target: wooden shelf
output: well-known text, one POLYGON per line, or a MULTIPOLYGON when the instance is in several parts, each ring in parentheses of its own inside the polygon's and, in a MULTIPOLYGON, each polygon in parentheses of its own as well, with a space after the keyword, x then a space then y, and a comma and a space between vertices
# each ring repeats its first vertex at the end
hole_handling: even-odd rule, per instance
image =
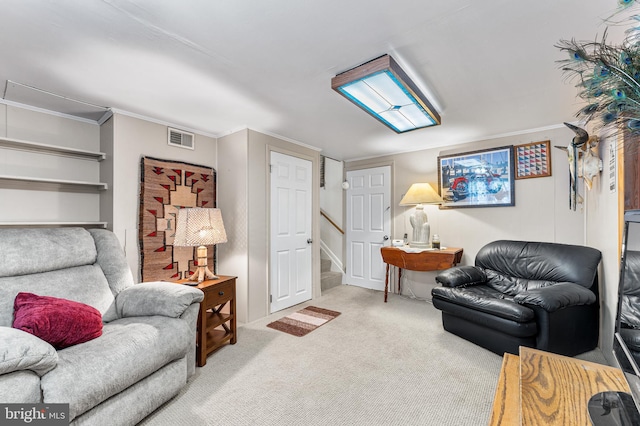
POLYGON ((231 320, 233 315, 224 313, 216 313, 208 310, 206 315, 207 319, 206 318, 207 326, 207 332, 231 320))
POLYGON ((93 190, 98 191, 107 190, 109 186, 105 183, 67 180, 43 178, 30 177, 10 175, 0 175, 0 183, 4 182, 9 183, 17 183, 22 182, 32 184, 41 184, 50 187, 56 187, 62 190, 64 187, 72 187, 76 189, 93 190))
POLYGON ((207 355, 213 352, 218 349, 231 340, 234 334, 220 329, 215 329, 217 330, 212 330, 206 333, 207 342, 206 349, 207 355))
POLYGON ((106 157, 106 153, 64 147, 21 140, 0 137, 0 146, 15 149, 27 151, 58 155, 97 161, 103 161, 106 157))
POLYGON ((79 222, 55 222, 37 221, 32 222, 0 222, 0 228, 23 227, 75 227, 96 228, 107 229, 107 222, 77 221, 79 222))

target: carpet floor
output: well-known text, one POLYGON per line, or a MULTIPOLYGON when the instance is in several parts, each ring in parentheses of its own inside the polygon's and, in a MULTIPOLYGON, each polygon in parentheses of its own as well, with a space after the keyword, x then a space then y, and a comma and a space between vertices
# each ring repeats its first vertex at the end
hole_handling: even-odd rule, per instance
MULTIPOLYGON (((305 425, 439 425, 474 426, 487 424, 502 360, 499 356, 443 330, 439 311, 429 303, 390 294, 388 303, 384 304, 382 292, 342 285, 323 292, 322 297, 271 315, 255 322, 239 327, 237 344, 223 348, 208 357, 206 366, 199 368, 181 393, 140 423, 147 426, 216 425, 238 426, 305 425), (311 304, 322 308, 339 311, 341 315, 304 337, 297 337, 268 328, 267 324, 311 304)), ((597 362, 604 362, 603 355, 595 351, 584 358, 597 362)))

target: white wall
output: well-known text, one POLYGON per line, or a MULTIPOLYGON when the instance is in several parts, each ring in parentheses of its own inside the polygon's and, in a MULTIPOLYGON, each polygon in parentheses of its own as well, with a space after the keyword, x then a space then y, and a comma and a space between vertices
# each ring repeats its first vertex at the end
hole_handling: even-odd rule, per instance
POLYGON ((250 276, 249 289, 250 293, 249 304, 249 322, 270 314, 269 295, 269 263, 270 217, 269 213, 270 203, 270 189, 269 168, 271 152, 274 151, 302 158, 311 161, 313 178, 312 189, 312 239, 317 242, 312 245, 312 276, 313 298, 320 296, 320 251, 318 242, 320 238, 319 221, 319 151, 308 147, 255 131, 249 130, 248 136, 249 150, 249 164, 248 175, 250 208, 251 212, 249 216, 249 236, 250 240, 249 255, 250 261, 249 270, 250 276))
MULTIPOLYGON (((515 180, 515 207, 499 207, 440 209, 436 206, 425 206, 432 233, 439 234, 443 246, 464 248, 462 264, 473 264, 477 251, 487 243, 500 239, 530 240, 578 244, 585 244, 584 213, 580 207, 576 212, 568 209, 568 164, 565 153, 552 147, 552 177, 515 180)), ((392 239, 401 239, 406 231, 411 237, 412 230, 409 218, 414 209, 397 205, 413 182, 429 182, 438 187, 437 156, 503 146, 550 140, 552 146, 566 146, 575 134, 568 129, 563 127, 548 130, 488 140, 457 146, 453 149, 431 149, 345 163, 346 170, 390 164, 393 176, 392 201, 392 239)), ((403 275, 403 293, 429 299, 431 290, 435 285, 435 272, 408 272, 403 275)))
MULTIPOLYGON (((243 130, 218 139, 218 158, 220 169, 218 200, 224 217, 226 211, 230 211, 237 216, 230 231, 227 232, 229 240, 236 239, 237 243, 220 245, 220 273, 238 276, 237 302, 238 320, 242 322, 250 322, 270 314, 269 295, 269 184, 269 167, 270 151, 276 151, 308 159, 312 162, 313 171, 312 218, 313 239, 319 241, 319 151, 272 136, 251 130, 243 130)), ((319 244, 313 244, 312 280, 314 297, 320 296, 320 275, 319 244)))
POLYGON ((195 135, 195 150, 169 146, 167 142, 167 126, 116 113, 108 125, 113 127, 102 132, 104 137, 114 136, 112 141, 105 139, 101 141, 104 151, 110 151, 113 172, 109 195, 113 200, 113 219, 110 227, 118 237, 125 250, 128 262, 135 278, 140 279, 138 232, 141 158, 145 156, 169 160, 180 161, 215 168, 217 162, 216 139, 200 135, 195 135))
POLYGON ((601 325, 600 346, 606 357, 612 360, 611 352, 613 339, 614 320, 616 313, 619 270, 619 246, 619 220, 621 216, 618 206, 618 197, 623 187, 618 183, 614 192, 610 192, 609 163, 610 158, 609 151, 610 144, 616 147, 617 156, 622 154, 617 149, 616 139, 609 138, 602 141, 599 147, 604 166, 601 175, 595 180, 591 191, 587 193, 586 203, 588 207, 586 211, 587 231, 587 240, 586 244, 599 249, 603 255, 600 272, 601 325))
POLYGON ((2 129, 6 137, 78 149, 94 151, 99 151, 99 126, 95 123, 58 114, 38 111, 31 109, 27 106, 23 108, 17 106, 0 104, 0 112, 4 116, 0 123, 6 123, 6 127, 2 129))
MULTIPOLYGON (((239 319, 244 322, 254 320, 268 314, 268 280, 267 171, 269 149, 287 150, 314 158, 314 177, 316 177, 319 154, 313 150, 256 132, 245 130, 220 139, 220 147, 215 139, 197 134, 195 151, 167 146, 166 126, 118 114, 99 127, 95 124, 0 103, 0 136, 108 153, 98 169, 69 164, 67 158, 47 156, 32 162, 15 150, 0 150, 0 173, 26 173, 38 176, 108 182, 109 190, 100 196, 83 194, 28 192, 17 195, 6 189, 0 189, 0 221, 27 220, 107 220, 125 248, 134 277, 139 277, 138 213, 141 157, 146 156, 187 162, 217 168, 218 200, 228 232, 233 236, 228 243, 218 246, 219 273, 238 276, 239 319), (26 207, 34 198, 49 207, 38 210, 26 207)), ((516 207, 453 209, 441 210, 433 206, 425 206, 434 233, 439 233, 444 246, 464 247, 463 264, 471 264, 478 249, 489 241, 501 238, 548 241, 590 245, 604 252, 601 270, 602 329, 601 338, 603 349, 608 356, 616 306, 619 255, 618 192, 609 192, 608 163, 608 141, 604 141, 600 148, 606 169, 586 196, 586 207, 574 212, 568 209, 568 169, 565 154, 552 148, 552 177, 516 180, 516 207)), ((550 130, 472 143, 449 150, 432 149, 346 163, 344 169, 349 170, 386 164, 392 165, 393 181, 392 196, 393 238, 401 238, 405 232, 412 234, 409 219, 412 209, 398 206, 399 201, 412 183, 420 181, 437 182, 437 156, 441 155, 507 145, 550 140, 552 145, 565 146, 574 135, 567 128, 550 130)), ((434 283, 435 273, 406 272, 405 293, 428 298, 434 283)), ((314 195, 315 207, 330 191, 342 197, 344 192, 336 187, 342 182, 343 172, 333 171, 330 160, 327 192, 314 195)), ((324 199, 323 206, 339 224, 343 223, 342 209, 343 199, 338 202, 324 199)), ((314 290, 319 296, 319 276, 318 253, 314 251, 314 290)), ((318 236, 323 220, 315 219, 314 233, 318 236)))
POLYGON ((218 139, 218 159, 219 157, 217 204, 221 210, 228 239, 227 243, 218 245, 218 273, 225 275, 236 276, 236 306, 239 322, 246 322, 248 318, 249 240, 247 212, 249 203, 248 192, 248 137, 247 130, 243 130, 218 139))
MULTIPOLYGON (((601 313, 600 345, 605 355, 610 358, 614 319, 616 311, 619 268, 619 221, 620 215, 618 199, 622 186, 619 181, 614 192, 609 191, 609 144, 617 145, 615 140, 604 140, 599 146, 605 169, 595 180, 591 191, 586 192, 582 183, 578 186, 586 201, 575 211, 568 208, 569 189, 568 164, 565 153, 552 147, 552 177, 515 180, 516 205, 512 207, 451 209, 441 210, 434 206, 425 206, 433 232, 440 235, 443 246, 463 247, 465 251, 462 264, 473 264, 476 252, 485 244, 497 239, 533 240, 592 246, 601 251, 603 256, 599 272, 601 313)), ((394 174, 392 194, 393 238, 401 238, 406 231, 411 236, 409 217, 414 208, 398 207, 399 201, 412 182, 425 181, 437 184, 437 156, 502 146, 549 140, 552 146, 566 146, 574 135, 569 129, 562 127, 549 130, 472 143, 449 150, 433 149, 346 163, 346 170, 390 164, 394 174)), ((436 272, 417 272, 407 271, 403 276, 403 294, 429 299, 436 272)), ((392 276, 394 284, 398 278, 392 276)))
MULTIPOLYGON (((337 226, 344 230, 343 219, 343 204, 344 192, 341 185, 344 179, 344 166, 342 162, 329 158, 325 158, 325 186, 320 189, 320 208, 335 222, 337 226)), ((331 253, 339 263, 332 262, 332 270, 341 271, 345 263, 343 247, 343 234, 338 231, 326 218, 321 218, 320 227, 321 239, 331 253)))

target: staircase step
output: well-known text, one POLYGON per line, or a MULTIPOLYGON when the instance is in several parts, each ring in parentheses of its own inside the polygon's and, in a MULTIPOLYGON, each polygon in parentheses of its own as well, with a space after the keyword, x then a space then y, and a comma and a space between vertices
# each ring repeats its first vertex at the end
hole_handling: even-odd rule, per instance
POLYGON ((327 271, 321 273, 321 290, 326 290, 337 286, 342 284, 342 273, 333 271, 327 271))
POLYGON ((331 270, 331 265, 332 263, 330 259, 322 258, 321 259, 321 272, 327 272, 331 270))

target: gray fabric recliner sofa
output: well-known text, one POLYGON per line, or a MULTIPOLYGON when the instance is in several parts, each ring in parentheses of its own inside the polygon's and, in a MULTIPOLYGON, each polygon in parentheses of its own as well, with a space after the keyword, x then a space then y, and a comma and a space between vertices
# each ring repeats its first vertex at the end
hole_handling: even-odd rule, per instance
POLYGON ((75 228, 0 228, 0 403, 69 403, 69 419, 73 425, 134 425, 176 394, 195 371, 196 320, 203 293, 196 288, 164 282, 134 284, 123 250, 114 234, 106 230, 75 228), (95 307, 102 315, 102 335, 95 339, 59 350, 31 334, 12 327, 15 297, 20 291, 77 301, 95 307))

